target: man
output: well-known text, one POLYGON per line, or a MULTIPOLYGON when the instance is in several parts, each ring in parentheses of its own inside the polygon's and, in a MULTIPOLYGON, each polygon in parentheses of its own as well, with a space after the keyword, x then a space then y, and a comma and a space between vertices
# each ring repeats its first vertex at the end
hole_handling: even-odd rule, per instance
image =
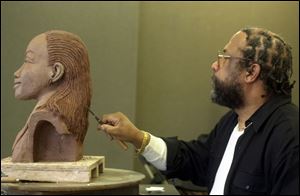
POLYGON ((14 83, 15 97, 22 100, 36 99, 37 103, 24 126, 19 132, 13 145, 12 154, 12 162, 18 162, 60 161, 76 161, 81 159, 83 155, 83 142, 87 131, 88 123, 88 108, 90 105, 91 95, 89 63, 88 52, 86 46, 78 36, 69 32, 57 30, 52 30, 35 36, 29 43, 25 53, 25 61, 14 74, 14 83))
POLYGON ((103 123, 99 128, 112 135, 117 139, 132 143, 146 159, 170 178, 179 178, 185 180, 192 180, 196 185, 207 186, 210 194, 299 194, 299 110, 291 101, 291 91, 294 83, 289 83, 292 72, 292 59, 291 48, 276 34, 262 28, 248 28, 238 31, 218 55, 217 61, 212 64, 213 76, 213 88, 211 96, 213 102, 233 109, 225 114, 215 126, 206 141, 195 140, 188 142, 180 141, 175 138, 159 138, 138 129, 121 113, 104 115, 102 119, 103 123))

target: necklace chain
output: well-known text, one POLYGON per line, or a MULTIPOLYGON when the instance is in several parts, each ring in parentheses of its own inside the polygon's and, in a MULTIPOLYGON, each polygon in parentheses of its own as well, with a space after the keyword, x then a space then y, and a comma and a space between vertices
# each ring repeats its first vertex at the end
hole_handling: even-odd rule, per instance
POLYGON ((249 127, 251 125, 252 125, 253 122, 251 122, 245 127, 241 127, 243 128, 239 127, 239 131, 243 131, 249 127))

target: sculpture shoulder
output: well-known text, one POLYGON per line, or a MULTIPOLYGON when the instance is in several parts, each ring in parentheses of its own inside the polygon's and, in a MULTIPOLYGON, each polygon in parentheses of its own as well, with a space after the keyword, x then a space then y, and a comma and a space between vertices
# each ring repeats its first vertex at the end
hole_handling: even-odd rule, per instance
POLYGON ((34 128, 38 125, 36 124, 43 122, 41 121, 46 121, 50 123, 55 127, 56 131, 60 134, 71 134, 68 129, 66 124, 60 116, 50 111, 48 111, 44 109, 40 110, 38 110, 32 113, 32 114, 28 123, 28 125, 30 128, 34 128))

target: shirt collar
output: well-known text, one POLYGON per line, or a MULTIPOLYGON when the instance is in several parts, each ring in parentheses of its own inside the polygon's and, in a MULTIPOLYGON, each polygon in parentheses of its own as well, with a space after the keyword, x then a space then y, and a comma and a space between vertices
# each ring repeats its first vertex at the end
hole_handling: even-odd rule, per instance
POLYGON ((272 97, 257 110, 245 123, 246 126, 252 127, 255 132, 258 132, 260 127, 264 122, 275 110, 281 106, 286 104, 291 103, 291 96, 289 95, 277 95, 272 97))

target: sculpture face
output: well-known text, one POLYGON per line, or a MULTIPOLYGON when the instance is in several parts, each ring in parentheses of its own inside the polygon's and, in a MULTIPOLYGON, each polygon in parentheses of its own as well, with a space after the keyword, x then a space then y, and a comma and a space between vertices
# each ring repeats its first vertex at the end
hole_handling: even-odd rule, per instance
POLYGON ((51 74, 51 68, 48 64, 48 56, 46 36, 45 34, 40 34, 33 39, 29 44, 26 50, 25 55, 25 60, 23 64, 14 74, 15 77, 14 82, 15 97, 18 99, 22 99, 26 100, 31 99, 38 99, 47 91, 51 74))

